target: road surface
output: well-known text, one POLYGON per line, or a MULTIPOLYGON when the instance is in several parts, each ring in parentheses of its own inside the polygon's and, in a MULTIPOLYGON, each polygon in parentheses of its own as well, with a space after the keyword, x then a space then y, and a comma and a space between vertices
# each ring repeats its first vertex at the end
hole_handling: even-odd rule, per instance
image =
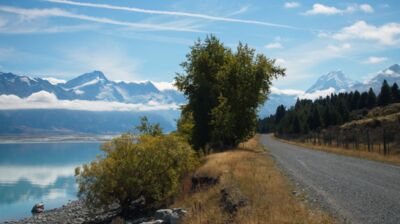
POLYGON ((324 208, 350 223, 400 223, 400 166, 387 164, 356 158, 313 150, 280 142, 274 139, 269 135, 262 135, 261 142, 270 152, 279 165, 292 180, 305 190, 307 197, 312 198, 316 201, 324 208))

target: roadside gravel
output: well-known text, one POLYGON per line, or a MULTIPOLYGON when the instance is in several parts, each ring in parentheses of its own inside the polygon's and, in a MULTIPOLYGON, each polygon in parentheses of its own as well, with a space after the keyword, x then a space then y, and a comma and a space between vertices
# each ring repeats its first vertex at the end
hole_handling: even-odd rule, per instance
POLYGON ((280 167, 298 187, 295 194, 299 194, 304 191, 306 200, 319 205, 344 222, 353 223, 400 223, 400 166, 387 164, 356 158, 313 150, 293 145, 288 144, 275 140, 269 135, 264 135, 259 139, 275 159, 280 167))

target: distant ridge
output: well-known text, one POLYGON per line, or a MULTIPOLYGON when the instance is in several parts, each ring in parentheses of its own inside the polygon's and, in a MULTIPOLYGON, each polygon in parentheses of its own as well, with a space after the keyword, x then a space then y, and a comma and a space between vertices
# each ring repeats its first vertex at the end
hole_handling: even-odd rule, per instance
POLYGON ((113 101, 127 103, 147 103, 151 101, 161 103, 182 103, 183 97, 180 97, 181 93, 175 90, 161 91, 151 82, 118 82, 109 80, 102 71, 95 71, 83 74, 64 83, 50 83, 47 79, 49 78, 33 78, 26 76, 22 76, 11 73, 6 73, 0 72, 0 94, 15 95, 22 98, 27 97, 37 92, 44 91, 54 94, 58 99, 71 100, 110 101, 113 101))

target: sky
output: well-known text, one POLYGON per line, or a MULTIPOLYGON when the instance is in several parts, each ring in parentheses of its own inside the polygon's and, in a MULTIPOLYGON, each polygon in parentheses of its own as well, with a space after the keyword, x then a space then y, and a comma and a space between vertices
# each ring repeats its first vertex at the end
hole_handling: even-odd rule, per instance
POLYGON ((1 0, 0 4, 0 71, 40 77, 51 77, 67 80, 87 72, 101 69, 110 80, 138 81, 149 80, 162 83, 171 82, 177 72, 182 72, 180 65, 196 39, 203 39, 209 34, 214 34, 228 47, 235 48, 239 41, 246 43, 258 52, 275 59, 277 64, 287 69, 286 76, 274 81, 274 87, 282 89, 296 89, 305 90, 315 82, 318 77, 333 70, 341 70, 351 78, 362 81, 395 63, 400 63, 400 3, 396 0, 368 1, 317 1, 313 0, 291 1, 249 1, 213 0, 191 1, 185 0, 175 1, 121 0, 117 1, 105 0, 1 0))

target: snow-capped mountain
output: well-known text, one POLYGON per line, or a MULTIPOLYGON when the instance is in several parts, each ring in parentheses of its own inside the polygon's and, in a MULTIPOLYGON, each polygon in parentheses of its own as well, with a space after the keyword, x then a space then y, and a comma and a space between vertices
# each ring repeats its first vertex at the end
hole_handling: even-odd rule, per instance
POLYGON ((138 122, 140 116, 147 116, 151 122, 158 122, 165 131, 171 131, 175 129, 175 123, 180 111, 168 106, 182 103, 186 100, 180 92, 170 89, 161 91, 151 82, 118 82, 109 80, 101 71, 92 71, 65 82, 51 78, 36 78, 0 72, 0 97, 2 97, 3 103, 7 102, 4 107, 0 107, 0 135, 16 134, 21 135, 77 134, 84 133, 92 134, 111 133, 116 134, 131 130, 138 122), (39 109, 5 109, 12 102, 16 105, 32 103, 42 105, 39 109), (94 111, 84 109, 83 104, 102 106, 94 111), (73 105, 74 103, 80 105, 74 109, 59 109, 59 105, 73 105), (121 110, 116 108, 132 108, 132 105, 140 105, 133 108, 146 108, 142 109, 121 110), (152 106, 158 109, 145 109, 152 106), (115 108, 106 111, 102 108, 115 108))
POLYGON ((310 98, 310 96, 315 95, 314 98, 320 96, 324 96, 323 92, 329 93, 328 89, 333 88, 335 92, 344 91, 353 91, 357 90, 361 92, 370 90, 368 89, 372 87, 376 94, 380 93, 380 89, 383 82, 385 79, 390 86, 394 83, 400 84, 400 65, 395 64, 381 71, 371 79, 363 83, 352 80, 341 71, 332 71, 327 74, 322 76, 307 90, 305 94, 298 93, 297 95, 292 93, 288 94, 283 91, 276 93, 273 92, 269 95, 268 100, 262 107, 260 107, 259 113, 261 117, 267 116, 275 113, 277 106, 282 105, 289 107, 294 105, 298 97, 303 98, 310 98))
POLYGON ((344 90, 345 91, 349 90, 352 86, 357 84, 359 83, 351 79, 341 71, 332 71, 327 74, 320 77, 306 92, 308 93, 312 93, 319 90, 325 90, 330 88, 334 88, 336 91, 340 91, 344 90))
POLYGON ((351 90, 366 91, 370 88, 374 88, 372 89, 377 93, 381 92, 380 91, 381 86, 384 80, 386 80, 387 81, 389 85, 393 85, 395 82, 400 85, 400 66, 399 64, 395 64, 379 72, 378 73, 377 75, 363 83, 353 86, 351 90))
POLYGON ((0 95, 4 94, 9 95, 15 95, 23 98, 29 96, 33 93, 41 91, 45 91, 51 93, 53 93, 61 99, 68 99, 73 98, 74 94, 73 92, 64 89, 59 86, 52 84, 46 80, 39 78, 33 78, 26 76, 22 76, 16 75, 12 73, 4 73, 0 72, 0 95))
POLYGON ((15 95, 22 98, 27 97, 37 92, 44 91, 54 94, 58 99, 72 100, 111 101, 127 103, 146 103, 150 102, 167 103, 180 103, 184 102, 182 94, 174 90, 168 90, 160 91, 151 81, 143 82, 119 82, 108 80, 104 74, 100 71, 94 71, 79 76, 64 83, 50 83, 47 78, 33 78, 26 76, 22 76, 11 73, 0 73, 0 94, 15 95))

